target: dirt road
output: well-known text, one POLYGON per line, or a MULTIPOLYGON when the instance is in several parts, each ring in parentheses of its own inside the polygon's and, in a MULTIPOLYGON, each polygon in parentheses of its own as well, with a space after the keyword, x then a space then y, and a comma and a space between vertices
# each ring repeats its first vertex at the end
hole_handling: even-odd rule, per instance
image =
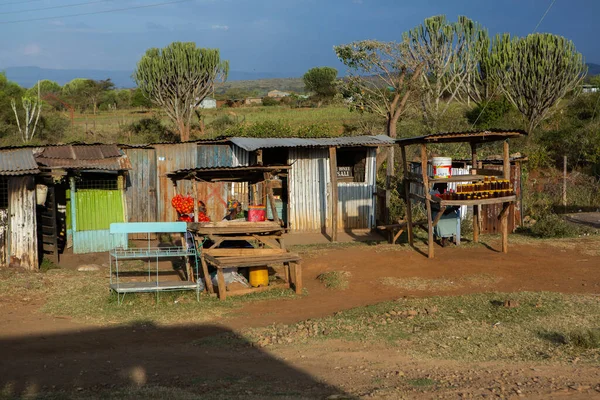
POLYGON ((512 245, 508 256, 483 247, 437 249, 435 260, 429 260, 414 251, 397 250, 389 246, 363 246, 306 253, 304 279, 309 294, 299 299, 278 299, 247 304, 233 316, 203 326, 137 326, 101 327, 84 325, 38 313, 39 304, 19 300, 0 303, 0 392, 19 394, 53 392, 84 398, 109 393, 115 397, 176 398, 355 398, 454 398, 458 396, 550 398, 589 398, 600 393, 597 365, 473 364, 412 359, 400 349, 374 345, 328 341, 314 345, 276 346, 267 350, 254 348, 235 333, 238 329, 275 323, 290 323, 329 315, 340 310, 408 296, 454 295, 486 291, 555 291, 567 293, 600 293, 600 257, 596 242, 583 240, 547 245, 512 245), (333 291, 324 287, 316 278, 325 271, 346 271, 350 273, 350 287, 345 291, 333 291), (227 339, 210 337, 228 333, 227 339))

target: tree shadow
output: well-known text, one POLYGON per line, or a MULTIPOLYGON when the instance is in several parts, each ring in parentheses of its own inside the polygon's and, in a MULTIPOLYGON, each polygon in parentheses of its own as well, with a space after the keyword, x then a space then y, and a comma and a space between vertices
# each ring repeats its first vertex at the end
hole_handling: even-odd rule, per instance
POLYGON ((568 343, 567 339, 565 335, 559 332, 553 331, 540 331, 536 333, 538 337, 545 340, 557 345, 563 345, 568 343))
POLYGON ((282 398, 324 398, 337 394, 342 398, 353 398, 338 388, 319 381, 289 364, 256 347, 245 338, 226 328, 212 325, 161 327, 148 322, 123 326, 56 334, 15 337, 0 339, 2 358, 0 362, 0 393, 9 397, 57 395, 63 397, 110 397, 114 394, 127 393, 123 398, 136 397, 165 398, 177 398, 182 391, 189 396, 205 398, 254 398, 259 399, 282 398))

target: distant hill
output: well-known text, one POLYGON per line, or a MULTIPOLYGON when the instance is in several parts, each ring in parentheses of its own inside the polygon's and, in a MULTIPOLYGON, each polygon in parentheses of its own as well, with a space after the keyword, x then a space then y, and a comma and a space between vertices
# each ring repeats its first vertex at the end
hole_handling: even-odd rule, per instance
MULTIPOLYGON (((117 87, 122 88, 128 88, 135 87, 135 84, 131 77, 133 71, 115 70, 98 70, 76 69, 51 69, 35 67, 9 67, 4 69, 8 79, 19 84, 20 86, 28 88, 34 86, 38 80, 42 80, 47 79, 55 81, 62 85, 76 78, 85 78, 99 80, 110 78, 117 87)), ((285 78, 290 74, 282 73, 230 71, 228 81, 243 81, 264 79, 285 78)))
POLYGON ((588 69, 588 75, 600 75, 600 64, 591 63, 587 63, 588 69))

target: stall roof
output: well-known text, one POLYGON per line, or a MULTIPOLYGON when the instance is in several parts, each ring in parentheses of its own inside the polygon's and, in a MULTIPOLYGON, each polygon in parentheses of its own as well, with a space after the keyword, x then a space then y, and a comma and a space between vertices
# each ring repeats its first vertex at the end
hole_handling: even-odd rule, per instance
POLYGON ((378 135, 376 136, 361 136, 347 137, 325 138, 316 138, 312 139, 304 138, 257 138, 235 137, 230 138, 230 141, 242 149, 249 151, 254 151, 259 149, 272 148, 316 147, 346 147, 369 146, 389 146, 395 143, 394 139, 384 135, 378 135))
POLYGON ((289 170, 292 166, 284 165, 279 166, 252 166, 230 167, 203 168, 187 169, 178 170, 167 174, 168 177, 175 181, 179 180, 192 179, 209 182, 225 181, 232 182, 263 181, 265 172, 276 173, 289 170))
POLYGON ((36 174, 40 172, 37 164, 34 158, 33 153, 31 148, 18 149, 4 150, 0 151, 0 175, 15 175, 36 174))
POLYGON ((398 139, 396 141, 399 145, 403 146, 415 144, 444 143, 473 142, 476 143, 499 141, 511 138, 515 138, 527 135, 526 131, 518 130, 488 130, 482 131, 479 130, 475 131, 454 132, 438 133, 410 138, 398 139))
POLYGON ((96 145, 68 145, 44 147, 36 154, 35 158, 37 162, 42 168, 57 169, 98 170, 114 171, 131 169, 132 167, 130 162, 126 155, 115 144, 98 144, 96 145))

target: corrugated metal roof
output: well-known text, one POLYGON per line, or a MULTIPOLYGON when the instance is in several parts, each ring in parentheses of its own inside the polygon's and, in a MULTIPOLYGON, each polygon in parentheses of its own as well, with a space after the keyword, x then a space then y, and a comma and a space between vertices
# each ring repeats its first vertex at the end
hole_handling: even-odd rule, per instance
POLYGON ((53 146, 42 148, 40 153, 37 154, 35 159, 40 166, 51 168, 75 169, 108 170, 115 171, 128 169, 132 168, 129 160, 125 154, 114 144, 98 144, 96 145, 75 145, 53 146))
POLYGON ((509 130, 491 129, 489 130, 484 130, 456 132, 451 132, 437 133, 421 136, 409 138, 397 139, 396 142, 401 145, 407 145, 425 143, 440 143, 463 142, 488 142, 502 140, 509 138, 519 137, 528 134, 522 130, 509 130))
POLYGON ((384 135, 376 136, 363 136, 307 139, 309 138, 254 138, 236 137, 230 138, 231 142, 247 151, 253 151, 266 148, 290 148, 313 147, 330 147, 335 146, 344 147, 367 146, 386 146, 395 144, 394 139, 384 135))
POLYGON ((66 169, 89 170, 107 170, 111 171, 126 170, 133 169, 127 156, 122 156, 120 157, 115 157, 97 160, 84 160, 62 159, 37 157, 36 160, 40 166, 53 169, 66 169))
POLYGON ((5 150, 0 152, 0 175, 13 175, 36 174, 40 172, 37 164, 34 158, 33 153, 31 148, 23 148, 25 149, 5 150))

